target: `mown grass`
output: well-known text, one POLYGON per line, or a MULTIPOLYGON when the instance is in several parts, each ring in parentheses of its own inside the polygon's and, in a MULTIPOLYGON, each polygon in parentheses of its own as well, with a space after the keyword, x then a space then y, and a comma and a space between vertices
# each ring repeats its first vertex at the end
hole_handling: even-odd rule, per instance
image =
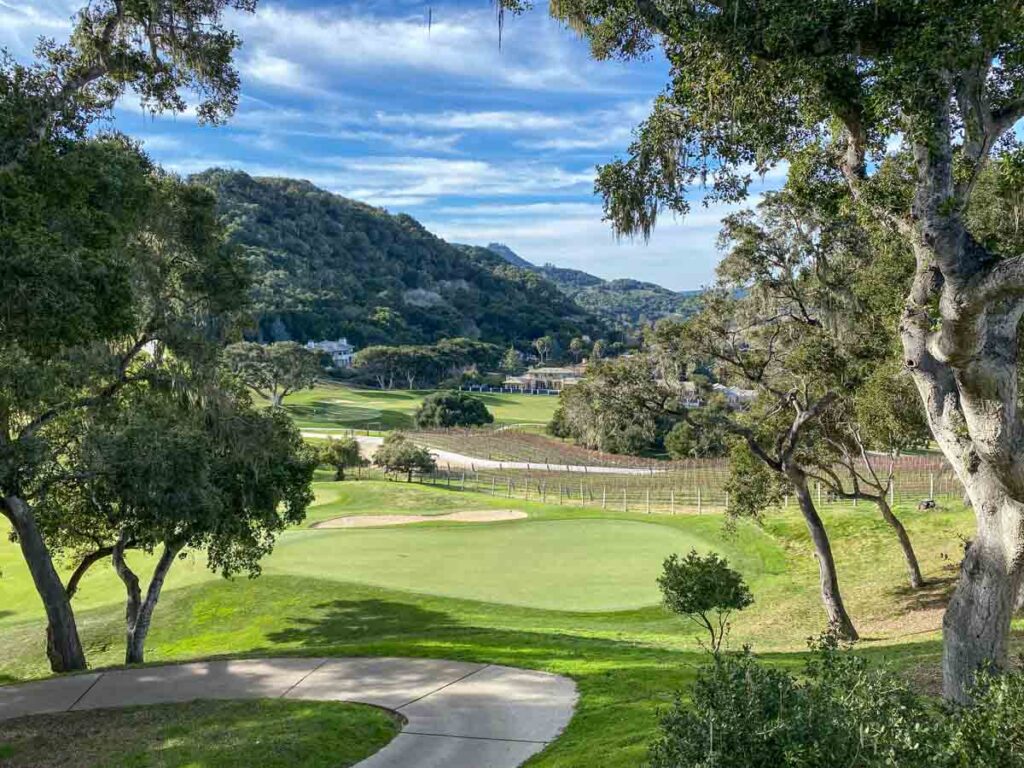
MULTIPOLYGON (((410 429, 414 426, 413 415, 425 397, 435 390, 391 390, 359 389, 324 380, 312 389, 299 391, 287 396, 283 406, 301 429, 410 429)), ((473 393, 486 403, 497 424, 516 424, 521 423, 546 424, 551 418, 557 403, 557 397, 508 393, 473 393)))
MULTIPOLYGON (((564 736, 530 764, 545 767, 638 766, 655 731, 658 711, 686 688, 702 658, 693 626, 661 609, 651 580, 666 552, 696 546, 720 550, 750 583, 756 603, 734 620, 732 646, 748 643, 780 664, 798 664, 807 638, 823 629, 824 619, 817 592, 817 568, 801 521, 794 511, 769 514, 763 529, 745 522, 728 535, 719 516, 665 516, 583 510, 398 483, 348 482, 317 485, 327 515, 393 511, 516 508, 528 512, 529 520, 481 525, 428 522, 411 528, 350 531, 298 530, 285 534, 260 579, 225 581, 208 574, 199 557, 176 565, 157 614, 147 656, 151 662, 245 655, 394 655, 442 657, 526 666, 573 676, 581 690, 577 713, 564 736)), ((896 542, 875 511, 863 504, 858 510, 825 508, 849 609, 866 640, 860 648, 900 666, 927 686, 938 670, 940 616, 961 548, 959 537, 972 527, 972 514, 958 507, 929 513, 900 509, 932 586, 920 594, 909 594, 896 542)), ((0 680, 18 680, 46 675, 41 611, 10 544, 0 544, 0 606, 9 613, 0 619, 0 680)), ((86 578, 77 612, 92 665, 118 664, 122 653, 122 592, 106 566, 86 578)))
POLYGON ((202 701, 122 709, 86 711, 29 717, 5 722, 0 739, 0 763, 6 768, 180 768, 187 765, 197 768, 295 768, 347 768, 379 750, 399 732, 396 719, 378 708, 348 703, 274 700, 248 701, 202 701))

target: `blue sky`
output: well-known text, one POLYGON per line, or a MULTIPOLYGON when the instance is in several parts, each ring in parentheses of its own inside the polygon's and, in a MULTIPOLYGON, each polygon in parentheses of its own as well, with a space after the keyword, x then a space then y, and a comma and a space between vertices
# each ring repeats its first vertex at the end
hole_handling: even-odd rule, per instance
MULTIPOLYGON (((504 242, 530 261, 583 269, 607 278, 628 277, 653 281, 675 289, 696 288, 711 281, 717 257, 713 242, 724 207, 696 205, 684 221, 665 217, 650 243, 615 241, 593 193, 594 166, 624 152, 632 131, 666 81, 667 65, 658 57, 629 64, 591 61, 586 44, 551 19, 542 4, 526 15, 508 19, 499 51, 494 7, 486 0, 386 0, 382 2, 329 2, 325 0, 261 0, 258 13, 230 19, 244 42, 238 61, 243 81, 240 109, 228 127, 198 127, 190 114, 150 117, 127 98, 116 111, 116 127, 143 139, 150 154, 168 168, 187 174, 213 166, 240 168, 252 174, 300 177, 338 193, 413 216, 447 240, 477 244, 504 242)), ((72 14, 85 0, 0 0, 0 43, 25 60, 39 35, 66 38, 72 14)), ((759 188, 778 184, 778 174, 766 178, 759 188)))

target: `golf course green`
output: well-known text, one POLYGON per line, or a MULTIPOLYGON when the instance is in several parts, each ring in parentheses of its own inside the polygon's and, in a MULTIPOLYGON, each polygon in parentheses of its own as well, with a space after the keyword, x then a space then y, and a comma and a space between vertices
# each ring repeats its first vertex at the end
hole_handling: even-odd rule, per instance
MULTIPOLYGON (((808 638, 824 628, 816 567, 803 522, 794 511, 772 512, 760 525, 742 521, 727 531, 720 515, 652 515, 573 508, 399 482, 351 480, 315 483, 317 500, 306 523, 281 535, 259 578, 225 580, 210 573, 201 557, 190 555, 175 564, 156 612, 147 650, 148 663, 223 657, 302 655, 422 656, 521 666, 572 676, 580 692, 577 712, 564 735, 528 764, 533 768, 592 768, 594 754, 602 755, 602 767, 631 768, 642 763, 662 710, 687 686, 704 658, 696 626, 661 607, 655 580, 665 555, 713 548, 742 573, 753 593, 755 604, 732 618, 732 647, 747 643, 781 664, 798 663, 808 638), (517 509, 529 517, 508 522, 462 523, 435 521, 386 528, 310 529, 309 523, 349 515, 425 514, 498 509, 517 509)), ((954 577, 950 564, 972 524, 971 512, 958 507, 930 511, 898 510, 914 540, 929 586, 919 593, 908 591, 895 537, 873 507, 824 507, 847 604, 865 640, 860 650, 903 668, 928 690, 935 685, 939 670, 941 614, 954 577)), ((0 538, 0 684, 47 676, 42 608, 17 550, 2 530, 0 538)), ((91 666, 119 665, 123 659, 124 589, 107 562, 89 573, 73 603, 91 666)), ((146 570, 146 556, 135 555, 136 565, 146 570)))

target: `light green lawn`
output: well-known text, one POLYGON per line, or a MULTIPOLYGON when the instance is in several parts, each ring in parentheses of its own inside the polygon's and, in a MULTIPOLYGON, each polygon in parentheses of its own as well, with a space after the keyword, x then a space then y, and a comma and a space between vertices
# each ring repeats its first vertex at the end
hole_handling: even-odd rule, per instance
MULTIPOLYGON (((665 552, 703 545, 721 551, 749 582, 756 604, 734 619, 733 646, 749 642, 781 663, 797 663, 806 638, 824 628, 815 564, 802 522, 795 512, 769 514, 764 530, 745 523, 726 536, 719 516, 666 517, 582 510, 397 483, 350 482, 317 486, 331 514, 416 510, 416 505, 442 510, 505 507, 528 511, 529 520, 492 524, 423 523, 411 529, 297 530, 284 534, 261 579, 227 582, 207 574, 199 560, 176 563, 157 613, 146 657, 152 662, 220 656, 284 654, 333 655, 358 654, 444 657, 525 666, 574 676, 580 689, 579 710, 566 733, 530 765, 551 768, 639 765, 656 728, 657 712, 688 684, 700 659, 693 626, 661 609, 651 581, 665 552)), ((858 509, 825 509, 848 607, 865 638, 864 650, 910 669, 925 684, 933 683, 938 669, 940 617, 960 550, 959 536, 970 531, 973 517, 961 508, 928 513, 900 509, 932 586, 918 596, 908 593, 895 539, 874 510, 863 505, 858 509)), ((0 682, 46 675, 41 610, 11 543, 0 544, 0 611, 8 611, 0 621, 0 682)), ((122 653, 123 613, 120 585, 105 565, 87 578, 76 608, 90 661, 97 666, 119 663, 122 653)))
MULTIPOLYGON (((284 407, 292 416, 299 427, 307 429, 408 429, 413 427, 413 415, 426 396, 434 390, 390 390, 358 389, 324 380, 311 390, 302 390, 286 397, 284 407)), ((559 399, 553 396, 495 393, 473 393, 485 403, 498 424, 530 423, 545 424, 550 420, 559 399)))
POLYGON ((487 525, 471 524, 438 528, 408 527, 403 529, 311 530, 285 537, 267 563, 266 572, 322 578, 412 592, 545 609, 585 611, 614 611, 653 605, 660 601, 656 580, 662 560, 673 552, 711 549, 711 544, 690 532, 639 521, 570 519, 546 521, 518 521, 487 525))

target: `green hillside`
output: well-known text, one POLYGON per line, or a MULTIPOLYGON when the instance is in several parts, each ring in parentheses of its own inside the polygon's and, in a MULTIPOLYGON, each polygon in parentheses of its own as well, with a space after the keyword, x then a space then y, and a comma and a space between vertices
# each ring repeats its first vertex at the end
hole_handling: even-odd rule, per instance
POLYGON ((652 322, 668 316, 686 316, 695 311, 701 290, 676 292, 653 283, 629 279, 606 280, 581 270, 558 267, 551 264, 536 266, 527 261, 503 244, 491 243, 486 248, 514 266, 530 270, 556 285, 561 292, 574 300, 576 304, 616 327, 631 327, 652 322))
POLYGON ((346 337, 361 347, 372 344, 426 343, 449 337, 468 337, 499 344, 524 343, 548 333, 566 340, 577 335, 602 336, 602 323, 537 273, 513 267, 484 248, 457 248, 431 234, 418 221, 326 192, 305 181, 279 178, 254 178, 242 172, 213 169, 192 178, 212 188, 218 196, 219 209, 233 243, 240 247, 253 272, 257 335, 262 341, 346 337))

